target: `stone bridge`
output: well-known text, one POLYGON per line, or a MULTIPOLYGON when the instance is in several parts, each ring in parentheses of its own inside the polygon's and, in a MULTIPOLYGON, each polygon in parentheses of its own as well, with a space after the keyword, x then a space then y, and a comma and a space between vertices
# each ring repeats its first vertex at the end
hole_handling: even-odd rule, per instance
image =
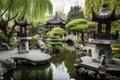
POLYGON ((63 41, 68 41, 69 40, 73 41, 73 42, 77 40, 78 36, 76 35, 71 34, 69 35, 63 36, 63 41))

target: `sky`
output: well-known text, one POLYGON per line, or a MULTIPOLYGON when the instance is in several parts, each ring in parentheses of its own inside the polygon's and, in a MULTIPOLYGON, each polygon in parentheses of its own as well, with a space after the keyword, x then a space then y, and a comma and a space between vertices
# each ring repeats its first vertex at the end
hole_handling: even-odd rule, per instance
POLYGON ((56 13, 54 12, 58 9, 62 10, 64 7, 64 12, 66 15, 69 11, 72 5, 73 7, 76 3, 77 4, 83 8, 84 8, 84 0, 49 0, 52 2, 53 6, 53 12, 56 13), (78 2, 78 3, 75 2, 79 1, 78 2))

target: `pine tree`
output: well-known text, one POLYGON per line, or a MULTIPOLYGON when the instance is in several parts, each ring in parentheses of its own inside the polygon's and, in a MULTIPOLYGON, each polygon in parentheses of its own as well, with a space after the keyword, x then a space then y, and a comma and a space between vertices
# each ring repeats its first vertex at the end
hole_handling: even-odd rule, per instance
POLYGON ((68 22, 74 19, 83 18, 84 18, 83 12, 81 8, 82 7, 76 6, 73 7, 72 6, 69 12, 68 11, 67 22, 68 22))

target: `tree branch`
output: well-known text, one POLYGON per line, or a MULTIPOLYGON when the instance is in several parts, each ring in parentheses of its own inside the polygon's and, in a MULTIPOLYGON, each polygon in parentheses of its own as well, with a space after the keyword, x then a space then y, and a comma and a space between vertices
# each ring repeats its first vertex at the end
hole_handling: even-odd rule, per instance
POLYGON ((14 0, 11 0, 10 3, 8 13, 8 17, 7 21, 9 21, 10 17, 10 12, 13 1, 14 0))
POLYGON ((23 15, 24 17, 25 13, 27 1, 25 0, 24 6, 23 10, 18 18, 19 20, 23 15))
POLYGON ((16 18, 17 14, 18 16, 18 10, 17 13, 14 15, 16 16, 14 16, 8 20, 6 21, 9 21, 15 18, 16 18))
POLYGON ((8 8, 4 10, 0 16, 2 21, 4 21, 3 16, 5 13, 9 8, 8 6, 8 8))

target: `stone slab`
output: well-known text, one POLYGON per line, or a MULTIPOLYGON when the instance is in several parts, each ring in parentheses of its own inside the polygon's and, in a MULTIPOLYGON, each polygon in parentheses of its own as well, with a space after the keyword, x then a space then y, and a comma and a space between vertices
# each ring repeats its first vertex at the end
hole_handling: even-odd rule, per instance
POLYGON ((120 43, 120 40, 109 40, 97 39, 91 39, 90 37, 89 41, 90 43, 95 44, 111 44, 120 43))
POLYGON ((47 54, 42 52, 39 50, 30 50, 29 53, 20 53, 22 54, 18 53, 17 48, 14 48, 16 49, 5 51, 0 51, 0 60, 11 58, 21 58, 29 60, 35 62, 39 62, 48 61, 51 57, 51 56, 47 54))
MULTIPOLYGON (((85 57, 81 57, 82 62, 80 62, 79 67, 84 67, 88 69, 93 69, 91 70, 99 71, 99 66, 100 68, 101 64, 97 62, 94 62, 92 58, 88 56, 83 56, 85 57)), ((116 63, 116 59, 114 59, 114 63, 113 64, 111 63, 112 64, 107 64, 107 66, 105 68, 106 72, 112 72, 110 73, 115 72, 113 73, 117 72, 118 73, 119 72, 120 74, 120 63, 116 63)), ((118 59, 117 60, 118 62, 118 59)), ((120 62, 120 59, 119 60, 120 62)))

